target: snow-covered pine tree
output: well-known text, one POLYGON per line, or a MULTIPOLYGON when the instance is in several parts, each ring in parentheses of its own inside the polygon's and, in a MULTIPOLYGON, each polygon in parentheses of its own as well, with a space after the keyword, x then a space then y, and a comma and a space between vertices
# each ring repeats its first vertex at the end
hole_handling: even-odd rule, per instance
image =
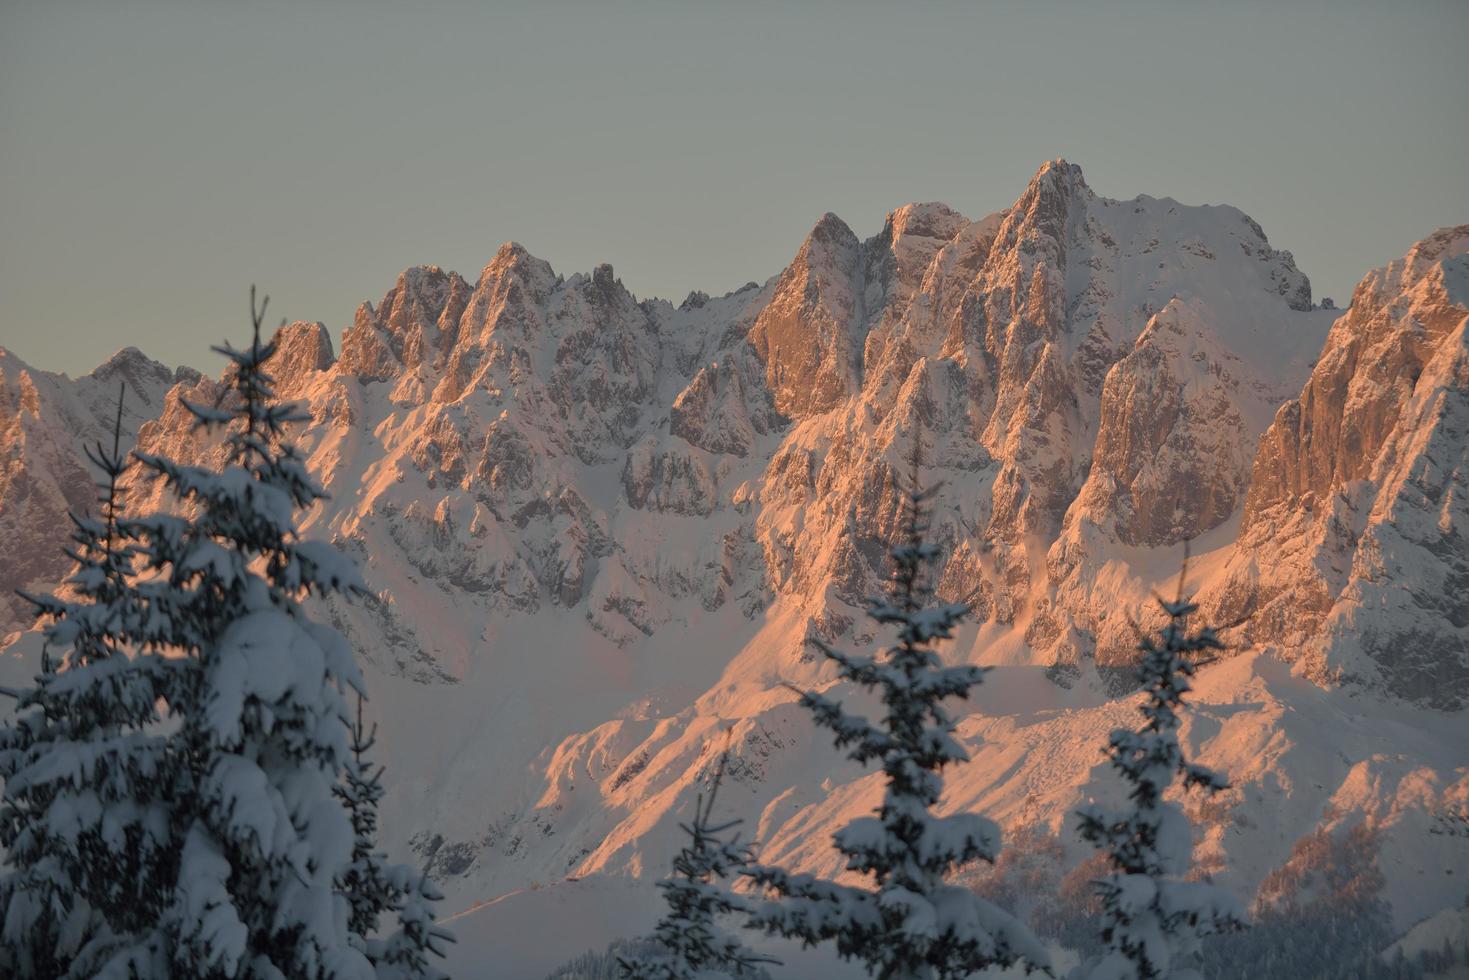
POLYGON ((177 669, 160 655, 129 652, 128 643, 140 611, 130 580, 133 546, 118 529, 128 461, 121 447, 122 388, 110 450, 100 442, 85 452, 102 474, 99 515, 72 515, 75 568, 58 595, 28 598, 47 619, 42 669, 32 688, 16 693, 16 715, 0 726, 0 776, 4 781, 0 828, 6 868, 0 880, 0 974, 9 977, 95 977, 147 954, 138 947, 159 917, 177 859, 167 788, 178 761, 157 726, 159 700, 171 696, 177 669))
POLYGON ((624 980, 709 980, 732 977, 753 977, 763 975, 759 965, 779 961, 750 952, 738 939, 725 933, 716 923, 717 916, 750 912, 746 902, 719 884, 746 869, 752 857, 748 848, 738 842, 738 834, 725 838, 742 820, 713 823, 712 812, 729 756, 724 751, 716 765, 707 794, 697 795, 692 821, 680 826, 690 839, 673 860, 674 876, 659 883, 668 907, 653 933, 659 947, 656 954, 619 960, 624 980))
POLYGON ((433 906, 444 897, 426 875, 406 865, 395 865, 389 872, 395 891, 400 896, 396 910, 398 929, 385 940, 369 942, 369 951, 375 965, 378 980, 447 980, 447 976, 434 963, 446 955, 444 944, 456 941, 452 933, 436 923, 433 906))
POLYGON ((1174 600, 1158 600, 1168 620, 1158 637, 1146 636, 1140 641, 1144 723, 1139 730, 1117 729, 1111 733, 1107 750, 1113 765, 1129 786, 1130 809, 1115 814, 1093 805, 1078 810, 1082 837, 1107 852, 1114 873, 1096 882, 1104 905, 1102 936, 1108 952, 1076 968, 1072 980, 1199 980, 1195 966, 1202 936, 1245 927, 1244 909, 1232 895, 1207 881, 1185 881, 1193 850, 1192 825, 1179 806, 1162 798, 1179 777, 1185 788, 1199 787, 1211 795, 1230 786, 1224 775, 1186 760, 1178 740, 1179 710, 1201 658, 1223 647, 1212 628, 1189 632, 1187 619, 1198 608, 1185 597, 1186 554, 1174 600))
POLYGON ((942 767, 968 759, 965 749, 951 736, 955 725, 942 703, 952 697, 965 697, 984 675, 976 666, 942 667, 932 644, 948 638, 967 610, 961 605, 933 602, 929 574, 939 549, 928 541, 929 505, 937 488, 921 486, 919 440, 915 433, 911 476, 905 489, 902 542, 890 551, 896 569, 890 597, 869 600, 868 615, 880 624, 898 627, 898 643, 879 656, 851 656, 817 643, 845 681, 879 693, 885 714, 877 721, 847 713, 839 702, 816 692, 802 692, 800 701, 858 763, 879 762, 885 775, 885 795, 876 816, 856 819, 835 834, 835 845, 847 858, 847 869, 872 876, 872 889, 837 884, 776 867, 755 867, 746 873, 774 895, 751 915, 750 926, 813 944, 834 939, 839 956, 862 960, 871 974, 884 980, 951 980, 990 967, 1023 961, 1027 968, 1046 968, 1048 958, 1042 946, 1018 920, 965 888, 945 881, 956 866, 976 859, 993 860, 999 848, 1000 828, 978 813, 958 813, 942 817, 933 812, 943 793, 942 767))
POLYGON ((351 860, 337 885, 351 907, 349 926, 352 934, 363 941, 363 950, 374 965, 379 980, 438 980, 444 976, 433 964, 433 958, 444 957, 443 943, 455 941, 452 933, 436 924, 432 906, 442 898, 426 876, 405 865, 391 865, 377 846, 377 807, 383 795, 382 768, 367 757, 375 743, 376 729, 367 730, 362 721, 362 699, 359 692, 356 717, 351 730, 351 757, 345 763, 342 782, 333 790, 348 810, 354 835, 351 860), (384 941, 371 938, 378 930, 383 915, 395 912, 399 928, 384 941))
POLYGON ((377 807, 383 795, 382 767, 373 764, 367 756, 376 742, 376 727, 369 731, 364 726, 362 718, 362 699, 359 692, 355 720, 351 729, 351 756, 344 765, 343 779, 333 790, 347 809, 353 830, 353 845, 351 860, 338 885, 351 907, 349 926, 354 935, 370 938, 378 929, 381 915, 396 908, 401 897, 394 892, 383 855, 377 848, 377 807))
POLYGON ((256 309, 252 290, 253 340, 246 349, 215 348, 230 360, 227 400, 212 407, 184 403, 201 427, 224 428, 228 460, 219 472, 141 453, 137 458, 173 492, 184 515, 162 513, 123 523, 135 535, 148 577, 136 585, 147 606, 139 637, 148 647, 175 654, 189 674, 169 700, 178 729, 171 737, 188 762, 167 789, 180 808, 178 874, 158 924, 156 970, 180 977, 255 980, 372 979, 374 971, 349 928, 350 904, 335 888, 351 861, 354 830, 334 790, 350 753, 344 690, 362 685, 352 651, 337 630, 310 620, 301 604, 306 595, 362 590, 357 568, 328 543, 299 538, 295 514, 326 495, 285 438, 287 425, 305 417, 292 405, 276 403, 265 366, 276 349, 259 338, 265 304, 256 309))

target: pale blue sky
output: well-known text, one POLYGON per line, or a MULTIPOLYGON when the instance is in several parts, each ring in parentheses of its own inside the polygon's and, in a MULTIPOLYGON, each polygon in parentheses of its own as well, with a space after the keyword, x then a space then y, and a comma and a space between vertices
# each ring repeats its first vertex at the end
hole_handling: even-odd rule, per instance
POLYGON ((1357 279, 1436 227, 1469 218, 1469 2, 1155 3, 450 3, 0 0, 0 342, 37 366, 79 374, 128 343, 168 362, 217 368, 207 345, 243 331, 250 282, 272 294, 272 316, 324 320, 337 338, 361 300, 377 300, 405 265, 434 262, 473 278, 501 242, 514 238, 567 274, 607 259, 634 293, 680 298, 693 287, 719 293, 778 272, 822 211, 836 211, 863 237, 876 232, 886 211, 910 200, 942 200, 974 217, 1011 203, 1040 162, 1060 155, 1080 164, 1097 192, 1122 199, 1141 193, 1242 207, 1312 278, 1317 290, 1343 301, 1357 279))

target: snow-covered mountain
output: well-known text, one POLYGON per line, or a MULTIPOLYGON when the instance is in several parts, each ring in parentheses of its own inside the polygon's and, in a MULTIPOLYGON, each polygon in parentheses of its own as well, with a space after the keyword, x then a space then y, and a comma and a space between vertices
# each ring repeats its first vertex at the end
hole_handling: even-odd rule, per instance
MULTIPOLYGON (((1206 822, 1199 854, 1246 897, 1308 831, 1371 819, 1381 826, 1389 895, 1401 926, 1463 899, 1469 844, 1427 833, 1433 809, 1469 789, 1462 747, 1469 732, 1469 352, 1469 226, 1439 232, 1361 283, 1347 312, 1314 309, 1307 277, 1238 209, 1097 197, 1074 164, 1046 163, 1010 209, 974 221, 938 203, 903 206, 865 242, 833 214, 822 216, 781 274, 718 298, 695 292, 680 304, 633 298, 607 265, 566 278, 512 242, 472 282, 432 266, 406 270, 379 304, 363 304, 336 350, 325 326, 300 321, 284 328, 274 370, 282 393, 309 406, 298 440, 334 497, 309 515, 306 532, 336 539, 361 562, 375 598, 329 608, 367 662, 390 768, 383 822, 397 851, 416 850, 460 909, 529 887, 593 875, 659 876, 677 843, 676 823, 726 739, 735 755, 726 805, 747 817, 765 857, 837 874, 829 831, 875 802, 879 784, 816 735, 783 684, 829 686, 832 676, 806 639, 864 648, 879 640, 861 614, 861 597, 880 588, 898 511, 897 474, 919 437, 929 480, 943 480, 933 527, 947 554, 939 589, 975 611, 952 656, 996 667, 960 730, 975 760, 953 776, 948 803, 1059 832, 1076 851, 1066 814, 1086 797, 1114 792, 1101 752, 1107 730, 1135 717, 1127 691, 1136 624, 1153 625, 1151 591, 1176 575, 1185 541, 1194 541, 1190 580, 1235 649, 1203 673, 1186 733, 1190 757, 1230 773, 1236 786, 1206 822)), ((105 429, 119 374, 129 381, 127 430, 147 452, 206 459, 220 450, 194 431, 178 400, 218 397, 216 379, 164 369, 130 350, 74 383, 0 354, 0 526, 5 585, 37 588, 63 571, 64 512, 91 494, 78 446, 105 429)), ((9 671, 39 650, 34 632, 10 644, 9 671)), ((155 488, 133 487, 132 507, 159 503, 155 488)))
POLYGON ((1317 364, 1300 394, 1280 407, 1255 460, 1237 547, 1216 592, 1220 621, 1248 614, 1244 635, 1250 642, 1278 644, 1300 658, 1305 674, 1323 682, 1356 681, 1438 708, 1461 708, 1469 702, 1469 342, 1465 335, 1469 288, 1469 226, 1440 230, 1414 246, 1404 258, 1368 275, 1356 289, 1350 310, 1333 325, 1317 364))
POLYGON ((197 382, 199 373, 186 367, 172 370, 128 346, 86 376, 76 379, 32 368, 4 348, 0 348, 0 506, 0 631, 9 631, 32 622, 31 606, 15 594, 17 589, 49 591, 72 564, 62 550, 71 529, 67 511, 87 512, 95 502, 94 475, 87 462, 83 447, 101 443, 111 448, 120 387, 125 391, 121 421, 123 445, 132 444, 142 423, 159 417, 167 394, 176 384, 197 382))

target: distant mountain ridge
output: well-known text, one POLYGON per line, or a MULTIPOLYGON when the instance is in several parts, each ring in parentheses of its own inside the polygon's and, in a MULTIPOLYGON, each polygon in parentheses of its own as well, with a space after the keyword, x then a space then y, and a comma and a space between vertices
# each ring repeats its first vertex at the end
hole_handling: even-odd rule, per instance
MULTIPOLYGON (((724 727, 735 730, 734 782, 748 789, 751 822, 773 855, 831 872, 823 830, 871 795, 860 772, 816 743, 783 685, 829 685, 807 637, 860 648, 877 641, 860 616, 861 597, 881 588, 898 511, 897 475, 916 435, 932 479, 943 481, 933 530, 946 555, 938 590, 975 612, 953 655, 1001 667, 994 683, 1021 708, 986 702, 963 731, 986 744, 955 798, 1054 823, 1092 784, 1096 752, 1041 750, 1126 721, 1127 672, 1152 589, 1176 573, 1184 541, 1195 541, 1194 577, 1204 609, 1243 655, 1200 687, 1254 704, 1264 717, 1304 698, 1366 699, 1393 719, 1410 703, 1436 710, 1430 730, 1462 730, 1469 675, 1469 226, 1439 231, 1360 284, 1347 311, 1314 308, 1308 278, 1238 209, 1096 196, 1076 166, 1059 160, 1043 165, 1011 208, 974 221, 939 203, 903 206, 867 241, 827 213, 778 276, 719 297, 638 301, 605 265, 567 278, 511 242, 472 281, 429 265, 406 270, 378 304, 363 303, 339 345, 320 323, 292 322, 278 334, 277 388, 311 412, 297 439, 333 497, 309 516, 304 532, 333 538, 359 558, 374 598, 330 609, 371 667, 396 783, 384 820, 466 902, 570 874, 659 874, 673 822, 709 761, 709 741, 724 727)), ((65 512, 90 496, 78 445, 106 428, 119 378, 128 385, 126 428, 141 450, 206 461, 219 455, 178 402, 219 397, 218 380, 166 368, 129 349, 81 380, 37 371, 0 351, 0 587, 42 589, 64 572, 65 512)), ((1398 783, 1421 772, 1439 796, 1469 779, 1444 751, 1408 740, 1386 783, 1364 753, 1295 801, 1305 833, 1356 778, 1379 780, 1341 812, 1404 812, 1398 783)), ((1255 789, 1305 778, 1290 757, 1313 758, 1329 732, 1296 725, 1290 750, 1222 767, 1244 773, 1241 813, 1267 806, 1255 789)), ((1274 843, 1216 828, 1201 846, 1226 854, 1243 888, 1271 867, 1274 843)), ((1191 753, 1241 753, 1261 732, 1221 716, 1191 753)), ((1 608, 12 630, 28 627, 21 602, 1 608)), ((132 507, 161 504, 153 487, 133 487, 132 507)))

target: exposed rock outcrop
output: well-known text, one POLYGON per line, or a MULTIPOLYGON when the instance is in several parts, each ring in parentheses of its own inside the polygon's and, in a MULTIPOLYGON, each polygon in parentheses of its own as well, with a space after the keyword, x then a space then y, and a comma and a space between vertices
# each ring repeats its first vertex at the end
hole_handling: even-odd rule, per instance
POLYGON ((1355 291, 1351 308, 1333 326, 1319 361, 1299 396, 1282 405, 1262 440, 1254 465, 1237 549, 1224 580, 1210 595, 1221 617, 1250 617, 1242 632, 1250 641, 1277 644, 1317 681, 1357 680, 1436 707, 1469 705, 1469 347, 1469 226, 1441 230, 1413 247, 1405 257, 1367 276, 1355 291))
POLYGON ((171 389, 198 381, 198 373, 186 368, 172 370, 129 347, 120 351, 90 373, 75 380, 31 367, 0 347, 0 634, 31 624, 34 617, 30 604, 16 595, 16 589, 44 593, 67 573, 71 563, 63 552, 73 527, 67 513, 95 514, 97 477, 86 462, 84 447, 102 443, 110 449, 120 388, 123 393, 121 427, 124 448, 130 446, 144 421, 158 416, 171 389))

